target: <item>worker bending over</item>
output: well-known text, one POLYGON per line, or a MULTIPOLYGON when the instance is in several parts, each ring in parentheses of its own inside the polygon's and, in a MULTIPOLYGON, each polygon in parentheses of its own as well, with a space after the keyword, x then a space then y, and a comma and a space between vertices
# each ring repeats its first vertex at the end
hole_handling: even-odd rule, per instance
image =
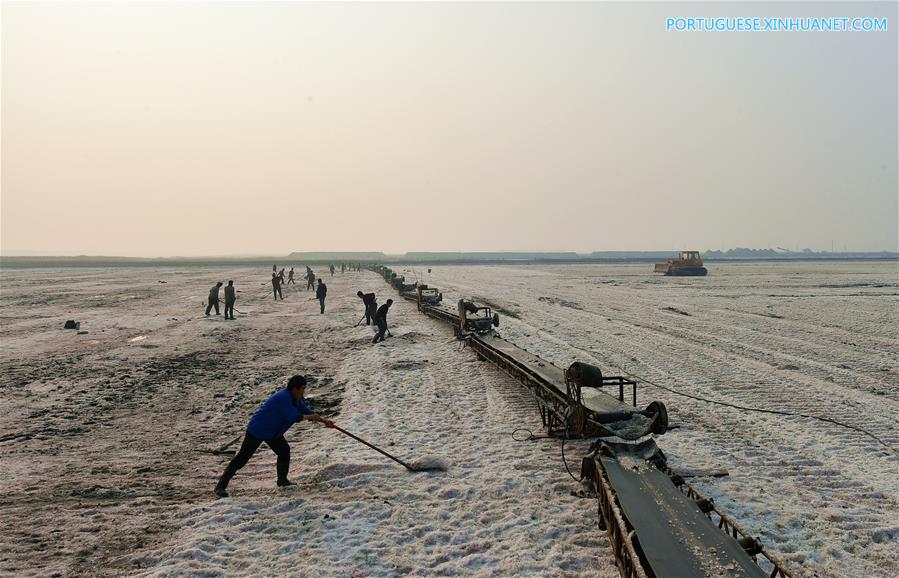
POLYGON ((277 455, 277 486, 282 487, 296 485, 287 478, 290 462, 290 447, 284 436, 288 429, 296 422, 306 420, 319 422, 329 427, 335 426, 332 421, 313 412, 304 401, 306 378, 300 375, 296 375, 290 378, 286 387, 270 396, 249 421, 240 450, 229 463, 214 490, 219 497, 228 497, 227 486, 233 477, 249 460, 263 442, 277 455))

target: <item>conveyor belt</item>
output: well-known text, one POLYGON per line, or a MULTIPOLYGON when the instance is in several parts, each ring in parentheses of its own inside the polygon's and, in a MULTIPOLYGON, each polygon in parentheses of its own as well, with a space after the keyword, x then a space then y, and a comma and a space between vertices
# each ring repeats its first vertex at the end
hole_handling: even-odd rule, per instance
MULTIPOLYGON (((632 393, 633 405, 624 404, 623 384, 611 377, 605 388, 617 386, 619 397, 615 397, 600 387, 590 387, 578 388, 579 400, 570 399, 564 370, 491 333, 475 333, 466 334, 470 346, 484 358, 489 359, 527 386, 534 394, 541 412, 544 425, 550 433, 564 432, 574 436, 591 435, 617 436, 623 439, 636 440, 651 433, 663 433, 667 426, 646 411, 639 411, 636 407, 636 384, 632 393)), ((418 303, 419 310, 424 314, 447 323, 456 328, 460 327, 460 319, 457 313, 444 306, 418 303)), ((418 292, 400 290, 400 296, 411 301, 418 302, 418 292)))
MULTIPOLYGON (((677 483, 688 490, 685 495, 668 475, 663 455, 651 439, 638 444, 602 443, 600 452, 583 459, 582 475, 591 479, 598 497, 601 526, 607 529, 621 576, 625 578, 760 578, 768 576, 737 540, 737 536, 748 537, 733 521, 712 505, 705 509, 720 517, 717 525, 699 508, 699 492, 681 480, 677 483)), ((471 347, 483 358, 488 359, 530 388, 536 397, 548 430, 563 422, 566 433, 573 409, 582 412, 585 420, 600 431, 613 432, 620 437, 634 440, 646 436, 652 428, 641 420, 653 421, 627 403, 595 387, 580 388, 580 406, 573 406, 564 370, 491 333, 465 335, 471 347)), ((460 320, 457 313, 445 307, 418 304, 422 313, 459 328, 460 320)), ((782 562, 759 546, 751 553, 764 555, 772 565, 770 576, 790 577, 782 562)), ((417 294, 401 292, 402 297, 418 302, 417 294)), ((391 273, 385 269, 385 278, 391 273)))
MULTIPOLYGON (((503 339, 491 334, 472 336, 487 346, 508 356, 524 366, 530 371, 541 378, 545 385, 555 388, 562 396, 567 395, 564 373, 562 369, 530 353, 503 339)), ((621 412, 633 412, 634 408, 612 396, 596 389, 584 389, 582 403, 586 409, 596 413, 621 412)))
POLYGON ((459 324, 459 319, 456 313, 444 307, 438 306, 434 307, 430 306, 422 306, 421 309, 422 313, 433 318, 443 321, 457 328, 459 324))
POLYGON ((679 491, 667 475, 653 464, 618 448, 613 456, 602 456, 598 458, 617 499, 618 505, 635 533, 643 558, 657 578, 671 578, 715 576, 760 578, 767 576, 737 542, 717 528, 707 516, 702 513, 696 502, 679 491))
MULTIPOLYGON (((540 380, 542 384, 553 389, 561 395, 566 397, 567 391, 565 381, 564 370, 491 333, 471 336, 472 340, 476 340, 485 346, 513 360, 525 368, 540 380)), ((609 394, 597 389, 589 388, 583 390, 582 404, 590 411, 597 413, 622 412, 633 412, 634 408, 609 394)), ((458 315, 443 306, 424 306, 420 309, 427 315, 458 326, 459 320, 458 315)), ((401 295, 411 300, 416 300, 413 295, 406 293, 401 295)))

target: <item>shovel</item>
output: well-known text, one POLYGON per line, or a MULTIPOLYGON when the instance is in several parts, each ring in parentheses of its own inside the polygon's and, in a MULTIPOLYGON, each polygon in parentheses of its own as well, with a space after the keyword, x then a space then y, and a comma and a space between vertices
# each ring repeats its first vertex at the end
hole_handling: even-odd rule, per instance
POLYGON ((383 455, 400 464, 410 471, 415 472, 438 471, 446 471, 446 466, 436 462, 429 464, 423 464, 411 465, 401 460, 370 443, 343 429, 338 426, 334 425, 333 428, 361 443, 377 451, 383 455))

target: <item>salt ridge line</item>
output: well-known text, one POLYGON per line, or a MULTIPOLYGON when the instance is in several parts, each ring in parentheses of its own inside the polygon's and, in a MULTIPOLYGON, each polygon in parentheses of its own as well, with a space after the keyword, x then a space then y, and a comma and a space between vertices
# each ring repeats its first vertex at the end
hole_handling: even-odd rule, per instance
MULTIPOLYGON (((757 555, 764 556, 770 568, 770 577, 791 575, 781 560, 764 549, 758 539, 752 537, 666 465, 664 455, 651 439, 635 446, 598 442, 592 456, 583 458, 582 477, 592 482, 600 501, 600 525, 609 531, 620 574, 626 578, 645 576, 719 575, 739 570, 742 576, 768 576, 757 564, 757 555), (713 529, 712 511, 718 516, 717 526, 724 534, 713 530, 707 534, 702 529, 713 529), (650 548, 641 547, 639 536, 649 537, 650 548), (721 541, 724 535, 731 535, 734 539, 721 541), (668 515, 668 523, 658 521, 668 515), (638 472, 636 479, 631 469, 638 472), (617 480, 617 489, 611 479, 617 480)), ((556 400, 541 398, 542 389, 563 370, 493 335, 491 325, 498 326, 498 316, 491 320, 489 308, 466 308, 466 301, 460 301, 458 316, 439 306, 443 296, 430 287, 410 284, 387 267, 374 267, 407 300, 418 302, 418 311, 454 325, 457 337, 466 339, 481 359, 489 359, 532 390, 540 406, 544 423, 551 432, 556 423, 545 409, 556 400), (486 315, 467 320, 467 311, 475 312, 486 309, 486 315)), ((573 400, 569 372, 580 364, 576 363, 564 373, 566 388, 554 383, 555 389, 568 394, 570 410, 564 411, 565 434, 568 438, 571 409, 591 410, 581 404, 579 383, 577 387, 577 399, 573 400)), ((609 436, 601 428, 593 434, 609 436)), ((634 386, 634 401, 636 405, 636 382, 634 386)))

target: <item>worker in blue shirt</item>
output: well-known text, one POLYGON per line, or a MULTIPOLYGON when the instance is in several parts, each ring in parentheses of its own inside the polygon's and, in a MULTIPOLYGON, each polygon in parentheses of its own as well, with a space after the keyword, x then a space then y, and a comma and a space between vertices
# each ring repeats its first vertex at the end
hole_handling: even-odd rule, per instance
POLYGON ((285 389, 280 390, 269 397, 250 419, 240 450, 227 466, 215 489, 215 494, 221 497, 228 497, 227 486, 231 479, 249 460, 264 441, 277 456, 277 485, 281 487, 296 485, 287 479, 290 457, 290 448, 284 436, 286 432, 294 423, 304 420, 316 421, 330 427, 334 426, 333 422, 313 412, 306 404, 304 399, 306 380, 303 376, 297 375, 290 378, 285 389))

